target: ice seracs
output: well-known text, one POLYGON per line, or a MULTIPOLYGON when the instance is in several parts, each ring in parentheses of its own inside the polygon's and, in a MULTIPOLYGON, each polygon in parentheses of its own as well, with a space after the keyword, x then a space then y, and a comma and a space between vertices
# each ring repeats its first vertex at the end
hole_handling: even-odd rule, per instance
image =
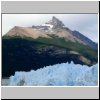
POLYGON ((71 64, 66 63, 58 64, 52 66, 48 66, 37 70, 36 71, 32 70, 29 72, 16 72, 15 75, 10 77, 10 84, 8 85, 15 86, 19 85, 30 86, 97 86, 98 84, 98 64, 94 65, 90 67, 83 65, 85 66, 83 66, 79 64, 74 64, 72 61, 71 64))

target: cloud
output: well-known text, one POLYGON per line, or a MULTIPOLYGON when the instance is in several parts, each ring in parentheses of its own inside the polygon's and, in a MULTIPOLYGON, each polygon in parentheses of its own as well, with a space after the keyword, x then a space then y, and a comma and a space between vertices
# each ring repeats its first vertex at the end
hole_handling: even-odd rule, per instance
POLYGON ((70 28, 72 30, 76 30, 80 32, 84 35, 91 39, 92 40, 96 42, 98 42, 98 15, 96 14, 2 14, 2 35, 6 34, 9 30, 15 26, 22 26, 26 27, 34 25, 40 25, 44 23, 49 21, 52 17, 53 16, 54 16, 61 20, 65 25, 66 26, 70 28))

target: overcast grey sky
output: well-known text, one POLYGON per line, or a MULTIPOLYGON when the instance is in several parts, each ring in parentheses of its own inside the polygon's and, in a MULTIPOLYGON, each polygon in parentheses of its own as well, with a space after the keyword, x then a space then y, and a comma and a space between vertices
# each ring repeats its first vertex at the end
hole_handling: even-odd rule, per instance
POLYGON ((76 30, 80 32, 84 35, 91 39, 92 40, 96 42, 98 42, 98 15, 96 14, 2 14, 2 35, 6 34, 9 30, 15 26, 18 26, 29 27, 33 25, 40 25, 45 23, 46 22, 47 22, 52 19, 52 16, 55 16, 56 17, 64 23, 66 27, 70 28, 72 30, 76 30))

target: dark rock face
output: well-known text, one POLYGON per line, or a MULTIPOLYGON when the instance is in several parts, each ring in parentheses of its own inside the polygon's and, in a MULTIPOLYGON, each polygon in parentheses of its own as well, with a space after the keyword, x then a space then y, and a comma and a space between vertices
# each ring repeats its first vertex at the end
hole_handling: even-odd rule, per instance
POLYGON ((12 75, 17 71, 29 71, 33 69, 34 70, 36 70, 45 66, 51 65, 59 63, 69 62, 74 61, 74 63, 79 64, 86 64, 79 59, 80 55, 76 54, 70 53, 69 52, 67 49, 55 46, 50 46, 46 45, 40 48, 38 43, 32 42, 34 41, 20 40, 16 39, 14 40, 10 39, 12 40, 3 40, 2 49, 2 77, 7 77, 12 75))
POLYGON ((45 24, 49 24, 53 25, 54 30, 56 28, 62 28, 64 26, 63 22, 58 19, 57 18, 53 16, 52 18, 53 19, 48 22, 45 24))
POLYGON ((98 44, 89 39, 83 35, 79 32, 77 31, 73 31, 72 34, 76 37, 83 41, 84 42, 89 46, 94 49, 98 49, 98 44))

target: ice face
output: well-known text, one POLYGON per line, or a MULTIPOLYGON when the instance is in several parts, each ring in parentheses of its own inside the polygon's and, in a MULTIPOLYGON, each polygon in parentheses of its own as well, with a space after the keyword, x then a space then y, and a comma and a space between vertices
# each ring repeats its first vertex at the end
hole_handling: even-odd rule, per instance
POLYGON ((29 72, 16 72, 15 75, 10 77, 10 84, 8 85, 15 86, 19 86, 23 85, 26 86, 97 86, 98 84, 98 64, 94 65, 90 67, 89 67, 85 65, 83 66, 79 64, 74 64, 72 61, 71 64, 66 63, 58 64, 51 66, 47 66, 43 68, 36 70, 37 71, 32 70, 29 72))

